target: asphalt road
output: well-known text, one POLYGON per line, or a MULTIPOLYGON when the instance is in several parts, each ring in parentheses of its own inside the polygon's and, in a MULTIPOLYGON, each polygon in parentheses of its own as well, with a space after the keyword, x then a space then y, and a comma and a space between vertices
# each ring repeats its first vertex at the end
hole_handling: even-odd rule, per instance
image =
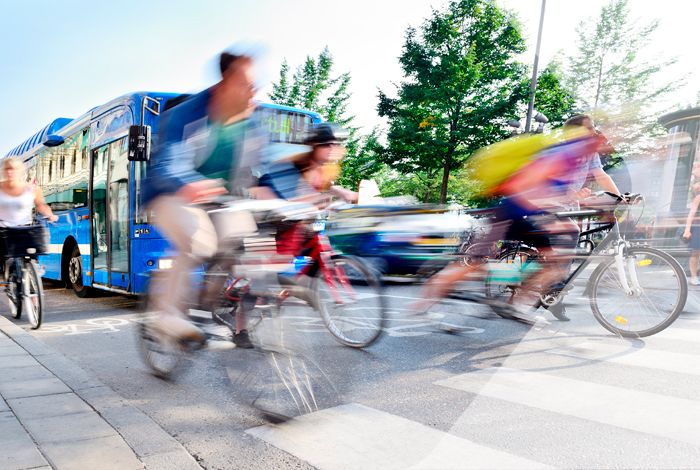
POLYGON ((700 468, 700 290, 692 290, 685 313, 669 330, 642 340, 623 340, 607 333, 594 321, 587 303, 571 295, 570 322, 553 322, 542 330, 485 314, 468 320, 471 329, 457 336, 443 333, 425 319, 407 316, 407 304, 420 294, 417 285, 392 285, 386 290, 392 318, 381 341, 367 350, 352 350, 335 342, 311 309, 298 307, 287 321, 312 369, 320 368, 317 396, 320 411, 277 425, 271 425, 250 405, 260 385, 270 378, 270 366, 259 352, 233 349, 197 352, 172 383, 151 376, 139 356, 135 331, 138 319, 136 300, 112 294, 84 300, 57 286, 47 286, 47 308, 43 327, 32 334, 79 364, 143 411, 185 446, 204 468, 487 468, 561 467, 570 468, 700 468))

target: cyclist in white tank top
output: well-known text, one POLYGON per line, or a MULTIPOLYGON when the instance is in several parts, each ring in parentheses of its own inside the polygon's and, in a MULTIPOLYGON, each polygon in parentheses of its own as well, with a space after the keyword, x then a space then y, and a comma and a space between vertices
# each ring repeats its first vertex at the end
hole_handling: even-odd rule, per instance
POLYGON ((42 191, 39 187, 27 183, 24 165, 20 160, 11 157, 3 160, 2 169, 3 179, 0 183, 0 226, 9 227, 32 224, 32 210, 36 206, 37 212, 47 217, 49 221, 54 222, 59 218, 53 214, 50 207, 45 203, 42 191))

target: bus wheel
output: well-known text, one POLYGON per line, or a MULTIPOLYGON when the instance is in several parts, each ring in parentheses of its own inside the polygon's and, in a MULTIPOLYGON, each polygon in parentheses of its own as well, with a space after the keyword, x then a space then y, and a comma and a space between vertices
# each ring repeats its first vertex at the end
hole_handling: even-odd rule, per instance
POLYGON ((78 297, 82 298, 89 297, 91 289, 83 284, 83 274, 81 253, 78 246, 75 246, 72 252, 68 268, 68 283, 78 297))

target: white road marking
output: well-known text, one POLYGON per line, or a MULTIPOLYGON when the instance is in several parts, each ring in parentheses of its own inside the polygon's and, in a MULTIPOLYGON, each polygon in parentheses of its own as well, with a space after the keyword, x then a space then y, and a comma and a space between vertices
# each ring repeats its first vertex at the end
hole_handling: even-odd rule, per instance
POLYGON ((490 448, 407 419, 358 404, 347 404, 299 417, 282 425, 267 425, 249 429, 245 431, 303 460, 320 469, 396 469, 537 468, 548 468, 543 464, 490 448))
MULTIPOLYGON (((690 342, 700 343, 700 322, 693 326, 698 326, 698 329, 679 328, 674 324, 665 330, 654 335, 653 338, 669 339, 690 342)), ((692 325, 684 325, 688 327, 692 325)))
POLYGON ((614 386, 604 385, 546 374, 506 368, 489 368, 484 370, 458 375, 435 383, 439 385, 565 415, 676 440, 700 446, 700 402, 614 386))
POLYGON ((636 348, 623 341, 613 344, 608 344, 601 342, 588 341, 555 349, 545 352, 575 358, 627 365, 700 376, 700 356, 696 355, 651 349, 650 347, 636 348))

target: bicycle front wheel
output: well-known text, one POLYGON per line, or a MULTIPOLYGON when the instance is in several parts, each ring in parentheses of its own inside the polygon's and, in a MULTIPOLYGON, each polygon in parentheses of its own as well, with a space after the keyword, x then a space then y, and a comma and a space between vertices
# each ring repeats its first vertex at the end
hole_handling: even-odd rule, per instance
POLYGON ((42 283, 37 262, 34 260, 25 260, 22 272, 23 277, 22 286, 23 295, 22 298, 23 310, 32 329, 38 329, 41 325, 43 316, 44 296, 42 283))
POLYGON ((369 346, 381 336, 386 320, 386 310, 380 277, 359 258, 343 255, 333 256, 330 263, 318 272, 313 288, 314 302, 328 330, 341 344, 351 347, 360 348, 369 346))
POLYGON ((22 314, 21 276, 21 264, 17 265, 19 260, 14 259, 5 265, 8 271, 7 278, 7 288, 6 292, 8 299, 8 304, 13 318, 20 319, 22 314))
POLYGON ((666 253, 655 249, 643 247, 635 247, 627 250, 622 266, 617 265, 614 258, 604 261, 594 273, 590 281, 589 297, 591 308, 596 319, 607 330, 624 337, 645 337, 662 331, 675 321, 685 306, 688 292, 687 280, 684 271, 677 261, 666 253), (628 294, 622 284, 625 278, 632 292, 628 294))

